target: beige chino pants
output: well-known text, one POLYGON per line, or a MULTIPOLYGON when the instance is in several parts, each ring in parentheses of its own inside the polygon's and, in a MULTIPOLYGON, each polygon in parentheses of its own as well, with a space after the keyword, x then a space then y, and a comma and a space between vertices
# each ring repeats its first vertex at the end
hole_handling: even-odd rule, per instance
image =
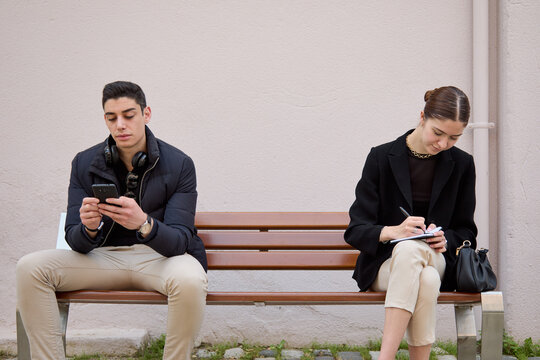
POLYGON ((436 312, 436 305, 442 278, 444 274, 446 263, 443 255, 434 251, 425 242, 418 240, 401 241, 394 247, 391 258, 387 259, 380 268, 376 279, 371 289, 375 291, 386 291, 385 308, 398 308, 406 310, 412 314, 407 329, 407 340, 409 345, 416 346, 421 346, 432 344, 435 340, 436 312))
POLYGON ((87 254, 81 254, 74 251, 54 249, 35 252, 22 257, 17 264, 17 306, 29 338, 32 359, 41 359, 54 360, 65 359, 61 333, 60 316, 54 291, 68 291, 84 289, 117 290, 154 290, 168 296, 167 334, 163 359, 190 359, 195 337, 201 326, 207 291, 207 276, 202 266, 195 258, 188 254, 166 258, 145 245, 133 245, 133 246, 97 248, 87 254))

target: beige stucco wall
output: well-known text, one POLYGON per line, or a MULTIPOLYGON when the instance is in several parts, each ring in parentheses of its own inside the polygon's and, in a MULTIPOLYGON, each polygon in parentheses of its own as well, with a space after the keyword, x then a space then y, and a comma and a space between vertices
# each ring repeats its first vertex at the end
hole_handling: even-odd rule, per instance
MULTIPOLYGON (((0 339, 14 338, 15 288, 14 270, 17 259, 31 251, 55 247, 58 214, 65 209, 70 163, 75 153, 106 138, 100 103, 102 85, 118 79, 136 81, 145 91, 154 114, 150 126, 156 135, 192 155, 198 171, 199 211, 346 211, 353 200, 354 188, 370 147, 393 139, 417 123, 424 90, 451 83, 472 94, 472 9, 470 1, 429 0, 360 2, 266 1, 181 2, 101 1, 0 1, 0 19, 2 139, 0 143, 1 246, 0 265, 0 339)), ((500 1, 499 7, 496 68, 499 119, 491 147, 496 164, 491 180, 498 218, 492 218, 493 261, 500 264, 501 289, 505 291, 507 328, 518 337, 540 337, 537 320, 538 288, 533 285, 537 269, 539 197, 538 123, 540 12, 538 1, 500 1)), ((274 307, 227 307, 209 306, 201 334, 202 341, 238 340, 303 343, 318 341, 359 343, 380 336, 383 317, 382 306, 274 307)), ((321 284, 335 290, 356 290, 349 272, 334 274, 287 273, 258 275, 250 273, 210 273, 210 289, 314 289, 321 284)), ((165 330, 166 307, 77 305, 70 314, 69 331, 86 328, 144 328, 157 335, 165 330)), ((440 306, 438 337, 454 338, 453 311, 450 306, 440 306)), ((472 151, 472 132, 468 130, 458 145, 468 151, 472 151)))
POLYGON ((540 339, 540 287, 538 283, 540 244, 538 237, 540 230, 540 149, 539 141, 540 131, 539 117, 540 111, 540 31, 540 1, 505 1, 501 3, 500 22, 500 91, 499 95, 500 115, 498 136, 499 166, 499 237, 499 274, 502 288, 505 293, 506 326, 508 331, 520 337, 532 336, 536 339, 540 339))

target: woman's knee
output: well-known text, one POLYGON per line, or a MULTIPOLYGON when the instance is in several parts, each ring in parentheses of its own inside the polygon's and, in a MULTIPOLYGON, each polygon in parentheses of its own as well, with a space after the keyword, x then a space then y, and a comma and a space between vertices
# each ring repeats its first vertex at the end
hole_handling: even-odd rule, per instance
POLYGON ((392 256, 400 254, 409 254, 419 252, 422 248, 422 244, 420 244, 416 241, 404 241, 397 243, 394 248, 392 256))
POLYGON ((394 265, 397 263, 403 263, 408 264, 415 263, 423 259, 423 252, 422 246, 415 241, 403 241, 395 245, 393 250, 391 258, 394 265))
POLYGON ((434 267, 430 266, 426 266, 420 273, 420 292, 424 291, 429 291, 430 293, 434 293, 438 294, 441 283, 441 279, 438 272, 434 267))

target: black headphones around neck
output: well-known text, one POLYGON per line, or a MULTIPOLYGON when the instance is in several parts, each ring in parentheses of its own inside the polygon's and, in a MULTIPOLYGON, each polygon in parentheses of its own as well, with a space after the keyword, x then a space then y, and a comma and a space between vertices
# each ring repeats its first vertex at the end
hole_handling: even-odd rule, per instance
MULTIPOLYGON (((118 150, 116 145, 112 144, 112 145, 107 144, 104 149, 104 155, 106 163, 110 167, 116 165, 120 162, 120 158, 118 150)), ((137 171, 137 170, 146 166, 148 161, 148 157, 146 153, 142 151, 138 151, 132 158, 131 163, 133 167, 133 171, 137 171)))

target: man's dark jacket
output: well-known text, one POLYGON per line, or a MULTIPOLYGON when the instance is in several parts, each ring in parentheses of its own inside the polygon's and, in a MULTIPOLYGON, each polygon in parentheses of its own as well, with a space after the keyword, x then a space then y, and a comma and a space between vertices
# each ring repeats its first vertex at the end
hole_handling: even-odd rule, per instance
MULTIPOLYGON (((399 208, 401 206, 414 216, 406 139, 411 130, 394 141, 372 148, 366 160, 361 178, 356 188, 356 199, 350 209, 350 223, 345 233, 345 241, 360 251, 353 276, 362 291, 367 291, 375 280, 379 269, 383 262, 391 256, 394 245, 379 242, 380 233, 383 227, 398 225, 403 222, 404 217, 399 208)), ((447 241, 448 250, 444 254, 446 262, 446 269, 440 290, 452 291, 456 288, 455 270, 456 248, 462 245, 464 240, 469 240, 475 249, 477 230, 474 220, 475 198, 475 168, 472 156, 454 146, 438 154, 437 159, 426 225, 433 223, 442 227, 447 241)))
MULTIPOLYGON (((176 148, 154 137, 151 131, 146 126, 146 137, 148 160, 148 168, 141 177, 139 204, 143 211, 154 219, 154 225, 149 235, 144 239, 134 231, 134 236, 128 240, 120 239, 122 245, 145 244, 164 256, 169 257, 189 253, 199 261, 205 270, 207 270, 207 261, 204 246, 197 234, 197 230, 194 224, 197 197, 195 168, 192 159, 176 148)), ((117 239, 109 239, 112 228, 119 225, 105 215, 103 218, 104 224, 95 239, 90 238, 84 229, 80 219, 79 210, 84 197, 93 197, 91 185, 101 183, 113 183, 120 189, 114 170, 105 163, 104 149, 110 139, 103 142, 77 154, 73 161, 68 196, 68 204, 65 237, 67 242, 73 250, 82 253, 88 253, 94 248, 118 244, 117 239)))

